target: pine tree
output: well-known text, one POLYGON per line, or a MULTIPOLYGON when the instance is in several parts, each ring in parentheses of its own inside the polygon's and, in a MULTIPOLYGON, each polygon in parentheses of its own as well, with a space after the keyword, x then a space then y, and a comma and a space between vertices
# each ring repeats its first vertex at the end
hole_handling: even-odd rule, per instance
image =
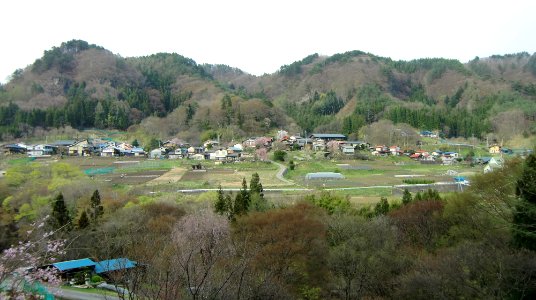
POLYGON ((402 203, 405 205, 409 204, 412 200, 412 196, 408 189, 404 189, 404 191, 402 199, 402 203))
POLYGON ((52 224, 55 229, 59 229, 61 228, 67 231, 70 231, 71 218, 68 210, 65 203, 62 193, 60 193, 56 198, 53 203, 52 208, 52 224))
POLYGON ((100 195, 98 190, 95 190, 91 198, 90 202, 90 206, 91 210, 90 212, 93 223, 96 223, 97 219, 101 216, 103 215, 104 211, 103 207, 101 204, 101 200, 100 195))
POLYGON ((247 213, 249 209, 250 203, 250 192, 248 191, 246 179, 244 178, 243 177, 242 188, 235 198, 234 209, 233 211, 235 215, 239 215, 247 213))
POLYGON ((135 147, 139 147, 140 145, 137 139, 136 139, 132 142, 132 146, 135 147))
POLYGON ((521 177, 517 182, 516 187, 516 195, 520 201, 515 207, 513 219, 513 237, 514 241, 517 246, 532 250, 536 250, 536 156, 530 153, 525 162, 521 177))
POLYGON ((217 193, 217 199, 215 203, 215 212, 221 215, 227 212, 228 210, 227 204, 225 201, 225 199, 221 185, 220 183, 217 193))
POLYGON ((83 211, 78 221, 78 227, 79 229, 83 229, 89 226, 90 224, 89 219, 86 212, 84 211, 83 211))

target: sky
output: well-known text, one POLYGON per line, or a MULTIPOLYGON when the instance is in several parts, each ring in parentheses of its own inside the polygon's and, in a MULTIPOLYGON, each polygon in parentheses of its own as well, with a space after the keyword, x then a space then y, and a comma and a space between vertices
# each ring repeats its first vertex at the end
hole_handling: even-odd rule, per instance
POLYGON ((466 62, 478 56, 482 58, 497 54, 525 52, 536 53, 536 1, 526 0, 495 1, 465 0, 436 1, 406 0, 347 1, 339 0, 320 1, 276 0, 150 0, 93 0, 89 1, 69 0, 7 0, 0 3, 0 82, 5 83, 16 69, 26 67, 42 56, 44 51, 73 39, 80 39, 103 47, 124 57, 141 56, 162 52, 177 53, 193 59, 198 63, 225 64, 255 75, 276 72, 280 66, 294 62, 314 53, 329 55, 354 50, 359 50, 398 60, 437 57, 456 59, 466 62))

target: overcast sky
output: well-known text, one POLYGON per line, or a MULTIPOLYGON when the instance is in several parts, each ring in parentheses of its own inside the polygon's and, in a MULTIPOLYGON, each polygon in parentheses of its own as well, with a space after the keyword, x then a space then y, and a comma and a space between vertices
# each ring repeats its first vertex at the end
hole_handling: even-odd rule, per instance
POLYGON ((525 51, 532 53, 536 52, 536 1, 527 0, 491 1, 452 0, 448 1, 380 0, 361 1, 233 0, 146 1, 92 0, 7 0, 0 3, 0 27, 2 31, 0 51, 0 81, 4 82, 15 69, 25 67, 43 55, 43 51, 72 39, 81 39, 101 46, 124 57, 149 55, 160 52, 174 52, 193 59, 198 63, 225 64, 256 75, 275 72, 282 65, 291 63, 313 53, 328 55, 353 50, 360 50, 382 56, 405 60, 429 57, 453 58, 465 62, 477 56, 481 57, 525 51))

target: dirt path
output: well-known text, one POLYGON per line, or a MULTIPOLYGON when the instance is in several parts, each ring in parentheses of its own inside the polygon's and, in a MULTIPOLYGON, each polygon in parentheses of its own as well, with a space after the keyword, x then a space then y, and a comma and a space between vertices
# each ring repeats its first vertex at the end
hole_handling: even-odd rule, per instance
POLYGON ((169 183, 175 183, 181 180, 182 176, 187 172, 187 168, 182 168, 178 167, 170 170, 159 177, 147 182, 148 185, 155 185, 169 183))
POLYGON ((296 183, 292 181, 288 180, 284 178, 284 175, 287 171, 287 167, 284 165, 280 163, 273 161, 270 162, 280 167, 276 175, 277 178, 282 181, 286 183, 291 185, 295 185, 296 183))

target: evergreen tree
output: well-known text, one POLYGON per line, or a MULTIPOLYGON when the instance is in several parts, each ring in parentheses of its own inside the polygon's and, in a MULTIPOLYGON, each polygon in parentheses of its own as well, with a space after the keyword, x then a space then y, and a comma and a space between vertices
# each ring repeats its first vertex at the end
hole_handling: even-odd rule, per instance
POLYGON ((135 147, 139 147, 140 145, 137 139, 136 139, 132 142, 132 146, 135 147))
POLYGON ((408 189, 404 189, 403 197, 402 198, 402 202, 404 205, 409 204, 412 200, 412 196, 408 189))
POLYGON ((387 198, 383 197, 382 196, 380 202, 377 203, 374 210, 376 215, 384 215, 388 213, 389 211, 389 204, 387 198))
POLYGON ((419 192, 418 191, 414 198, 415 201, 422 201, 423 199, 423 197, 421 193, 419 192))
POLYGON ((230 194, 226 194, 228 195, 225 195, 224 200, 226 208, 228 220, 235 221, 235 218, 233 201, 230 194))
POLYGON ((89 219, 86 212, 84 211, 83 211, 78 221, 78 228, 81 229, 87 228, 90 224, 89 219))
POLYGON ((225 213, 227 213, 228 209, 223 192, 221 185, 220 183, 217 193, 217 199, 215 203, 215 212, 221 215, 225 213))
POLYGON ((234 209, 234 214, 237 215, 245 214, 249 210, 250 202, 250 194, 247 188, 247 183, 245 178, 243 178, 242 187, 242 188, 235 198, 234 209))
POLYGON ((514 241, 517 246, 532 250, 536 250, 536 156, 530 153, 525 162, 521 177, 517 182, 516 187, 516 195, 520 202, 515 206, 513 221, 513 235, 514 241))
POLYGON ((52 208, 52 224, 55 229, 59 229, 62 228, 67 231, 70 231, 71 218, 68 210, 65 203, 62 193, 60 193, 56 198, 53 203, 52 208))
POLYGON ((91 210, 90 212, 93 223, 96 223, 97 219, 101 216, 103 215, 104 211, 103 207, 101 204, 101 200, 100 195, 98 190, 95 190, 91 198, 90 202, 90 206, 91 210))

